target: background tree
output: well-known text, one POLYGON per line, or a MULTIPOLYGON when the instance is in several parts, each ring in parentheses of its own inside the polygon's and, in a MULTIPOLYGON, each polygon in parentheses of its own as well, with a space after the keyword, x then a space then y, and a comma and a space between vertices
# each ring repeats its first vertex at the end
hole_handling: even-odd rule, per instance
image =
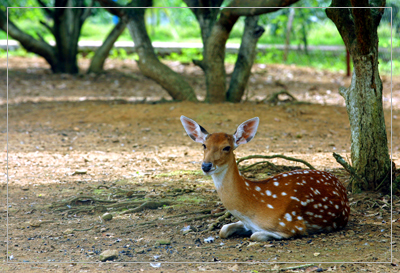
POLYGON ((390 189, 391 168, 382 103, 382 83, 379 75, 378 64, 378 38, 377 29, 384 11, 386 0, 333 0, 330 8, 326 9, 326 14, 335 24, 353 60, 354 68, 350 88, 340 88, 340 94, 344 97, 351 127, 351 157, 353 166, 358 175, 365 181, 353 184, 353 190, 376 190, 380 189, 386 191, 390 189), (334 7, 348 7, 350 8, 339 9, 334 7), (373 7, 371 8, 353 8, 355 7, 373 7))
POLYGON ((127 4, 125 7, 131 7, 129 9, 110 0, 97 0, 103 7, 111 7, 106 10, 117 16, 126 23, 130 34, 135 44, 136 51, 139 57, 138 64, 140 71, 146 76, 154 80, 162 86, 171 96, 175 100, 179 100, 198 101, 193 89, 182 76, 174 71, 166 65, 160 62, 155 52, 147 32, 144 18, 145 8, 152 6, 152 1, 148 0, 144 1, 134 0, 127 4))
MULTIPOLYGON (((77 62, 78 42, 82 26, 85 21, 91 14, 91 8, 68 8, 71 7, 85 7, 85 0, 59 0, 54 2, 54 9, 50 8, 44 1, 38 0, 37 3, 42 7, 41 11, 44 12, 46 17, 50 18, 53 23, 51 26, 44 20, 40 20, 41 24, 47 28, 52 34, 55 40, 55 45, 53 46, 46 42, 39 33, 37 33, 38 39, 37 39, 21 30, 9 18, 8 25, 8 30, 9 36, 19 41, 20 43, 27 51, 35 53, 44 58, 49 64, 53 72, 58 73, 68 73, 75 74, 79 72, 77 62)), ((0 9, 0 28, 7 32, 7 16, 4 9, 0 9)), ((92 6, 92 3, 87 6, 92 6)))
POLYGON ((207 92, 205 102, 216 103, 226 101, 239 102, 242 96, 249 77, 252 65, 254 61, 256 46, 258 39, 264 31, 262 27, 257 25, 258 15, 273 12, 282 7, 285 7, 297 2, 299 0, 260 0, 254 1, 234 0, 230 1, 226 7, 221 10, 219 14, 214 13, 220 9, 212 10, 201 8, 205 6, 219 6, 223 1, 215 1, 185 0, 186 4, 191 7, 198 20, 202 32, 203 46, 203 61, 195 60, 194 63, 200 66, 203 70, 205 74, 207 92), (227 92, 226 86, 226 73, 224 64, 226 43, 230 33, 234 25, 241 16, 251 17, 252 16, 257 16, 252 19, 246 20, 244 32, 242 39, 243 47, 240 48, 237 61, 235 67, 234 76, 240 78, 240 85, 236 85, 236 79, 232 76, 231 86, 227 92), (245 8, 247 7, 257 7, 255 8, 245 8))
POLYGON ((113 48, 114 44, 121 34, 122 34, 126 27, 126 25, 125 21, 121 20, 119 20, 119 21, 108 35, 105 40, 102 44, 95 52, 95 53, 92 58, 87 73, 99 73, 103 71, 103 69, 105 61, 109 55, 110 50, 113 48))

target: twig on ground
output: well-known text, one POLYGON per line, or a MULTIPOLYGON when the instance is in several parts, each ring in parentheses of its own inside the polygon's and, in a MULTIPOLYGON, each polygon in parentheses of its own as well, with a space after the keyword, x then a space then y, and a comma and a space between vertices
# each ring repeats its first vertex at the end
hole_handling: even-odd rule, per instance
POLYGON ((267 156, 261 155, 252 155, 245 157, 239 158, 236 163, 238 164, 243 161, 246 160, 258 158, 266 159, 279 158, 302 163, 308 167, 308 168, 313 170, 315 169, 311 164, 304 160, 294 158, 285 156, 283 155, 276 154, 276 155, 267 156))
POLYGON ((251 165, 241 168, 240 169, 241 172, 245 172, 252 168, 253 167, 260 164, 266 164, 271 167, 275 170, 277 170, 277 169, 276 165, 268 161, 259 161, 261 162, 257 162, 251 165))
MULTIPOLYGON (((352 177, 359 181, 360 183, 365 184, 366 182, 365 180, 358 176, 355 169, 342 158, 339 154, 335 153, 333 153, 333 156, 338 163, 343 166, 346 171, 350 173, 352 177)), ((352 188, 353 184, 353 180, 351 180, 347 188, 349 189, 352 188)))

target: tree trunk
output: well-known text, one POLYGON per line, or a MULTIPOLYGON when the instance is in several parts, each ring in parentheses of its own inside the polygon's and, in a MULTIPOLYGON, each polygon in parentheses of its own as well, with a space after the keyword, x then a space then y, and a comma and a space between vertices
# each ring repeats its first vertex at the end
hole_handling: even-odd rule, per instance
MULTIPOLYGON (((340 93, 345 99, 351 130, 351 157, 353 166, 359 176, 363 178, 366 182, 354 185, 354 190, 382 190, 387 192, 390 188, 390 172, 391 164, 389 154, 382 102, 382 83, 379 76, 378 63, 378 38, 377 29, 382 13, 382 9, 327 9, 326 12, 328 16, 336 25, 353 60, 354 68, 351 84, 349 88, 341 88, 340 93)), ((350 2, 343 0, 333 0, 330 7, 337 7, 350 6, 350 2)), ((368 0, 352 0, 352 6, 369 7, 368 0)), ((376 6, 385 5, 385 1, 376 4, 376 6)))
POLYGON ((227 101, 232 102, 240 102, 245 90, 249 78, 251 73, 251 69, 256 55, 256 46, 259 39, 264 32, 264 28, 257 24, 258 20, 258 16, 250 16, 245 18, 245 25, 240 47, 237 60, 235 66, 231 79, 227 93, 227 101))
POLYGON ((215 103, 224 102, 227 98, 226 89, 226 73, 224 64, 226 43, 230 33, 234 25, 240 16, 253 16, 271 12, 278 10, 282 7, 288 6, 298 1, 299 0, 256 0, 252 1, 238 0, 232 0, 227 7, 222 10, 218 20, 212 28, 211 33, 205 44, 205 49, 203 55, 203 62, 201 62, 201 66, 205 72, 207 92, 205 102, 215 103), (251 8, 240 8, 242 7, 253 7, 251 8), (262 8, 264 7, 271 7, 269 8, 262 8))
POLYGON ((108 56, 110 51, 114 45, 115 42, 125 29, 126 28, 126 24, 123 20, 119 20, 118 24, 117 24, 109 34, 106 39, 103 43, 96 51, 91 61, 90 66, 87 72, 88 73, 101 73, 103 70, 104 65, 105 61, 108 56))
POLYGON ((207 50, 205 52, 203 65, 203 69, 205 72, 207 93, 205 101, 212 103, 219 103, 226 100, 226 73, 224 63, 226 42, 233 26, 239 17, 237 16, 232 16, 222 13, 218 21, 214 26, 206 45, 207 50))
MULTIPOLYGON (((74 74, 79 72, 77 61, 78 46, 78 42, 82 26, 85 19, 86 9, 80 8, 73 8, 72 0, 65 0, 63 1, 56 1, 56 7, 68 7, 66 8, 56 8, 54 11, 54 35, 56 42, 56 49, 58 61, 55 72, 74 74)), ((82 1, 77 1, 76 6, 84 6, 82 1)))
POLYGON ((144 18, 144 9, 133 9, 127 23, 127 27, 134 42, 136 50, 139 56, 138 64, 139 68, 144 75, 154 80, 162 86, 171 96, 175 100, 180 100, 197 101, 196 95, 191 87, 182 77, 182 76, 175 72, 167 66, 160 62, 155 53, 151 42, 146 30, 144 18))
MULTIPOLYGON (((22 31, 9 19, 8 22, 8 32, 9 36, 18 41, 24 49, 25 48, 28 52, 32 52, 44 58, 49 64, 53 72, 57 64, 57 57, 56 59, 54 48, 47 43, 43 40, 37 40, 30 35, 22 31)), ((0 27, 3 31, 7 32, 7 16, 5 12, 0 9, 0 27)))
MULTIPOLYGON (((218 7, 222 4, 223 0, 183 0, 189 8, 190 6, 191 10, 194 14, 198 22, 200 27, 202 40, 203 44, 203 56, 207 56, 207 43, 212 31, 212 29, 216 21, 217 17, 219 13, 219 9, 211 7, 218 7)), ((205 70, 204 60, 192 60, 194 64, 205 70)))
POLYGON ((289 53, 290 39, 290 35, 292 30, 292 26, 294 18, 295 13, 295 9, 291 8, 289 14, 286 30, 286 35, 284 52, 283 59, 284 62, 287 62, 287 58, 289 53))

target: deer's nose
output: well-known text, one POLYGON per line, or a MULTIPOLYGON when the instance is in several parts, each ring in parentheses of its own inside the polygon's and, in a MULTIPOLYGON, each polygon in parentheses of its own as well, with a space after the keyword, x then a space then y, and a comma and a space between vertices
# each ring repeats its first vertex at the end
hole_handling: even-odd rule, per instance
POLYGON ((210 171, 212 167, 212 163, 210 162, 203 162, 202 165, 202 169, 204 172, 208 172, 210 171))

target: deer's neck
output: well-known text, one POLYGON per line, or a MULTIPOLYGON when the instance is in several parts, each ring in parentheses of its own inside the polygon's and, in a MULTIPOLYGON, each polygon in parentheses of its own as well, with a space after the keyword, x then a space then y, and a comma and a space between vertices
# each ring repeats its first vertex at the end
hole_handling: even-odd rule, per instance
POLYGON ((240 174, 234 156, 229 163, 225 165, 220 167, 220 170, 212 175, 213 180, 219 196, 227 209, 229 210, 231 206, 231 202, 233 206, 234 204, 233 200, 241 200, 237 197, 240 197, 244 183, 244 178, 240 174))

